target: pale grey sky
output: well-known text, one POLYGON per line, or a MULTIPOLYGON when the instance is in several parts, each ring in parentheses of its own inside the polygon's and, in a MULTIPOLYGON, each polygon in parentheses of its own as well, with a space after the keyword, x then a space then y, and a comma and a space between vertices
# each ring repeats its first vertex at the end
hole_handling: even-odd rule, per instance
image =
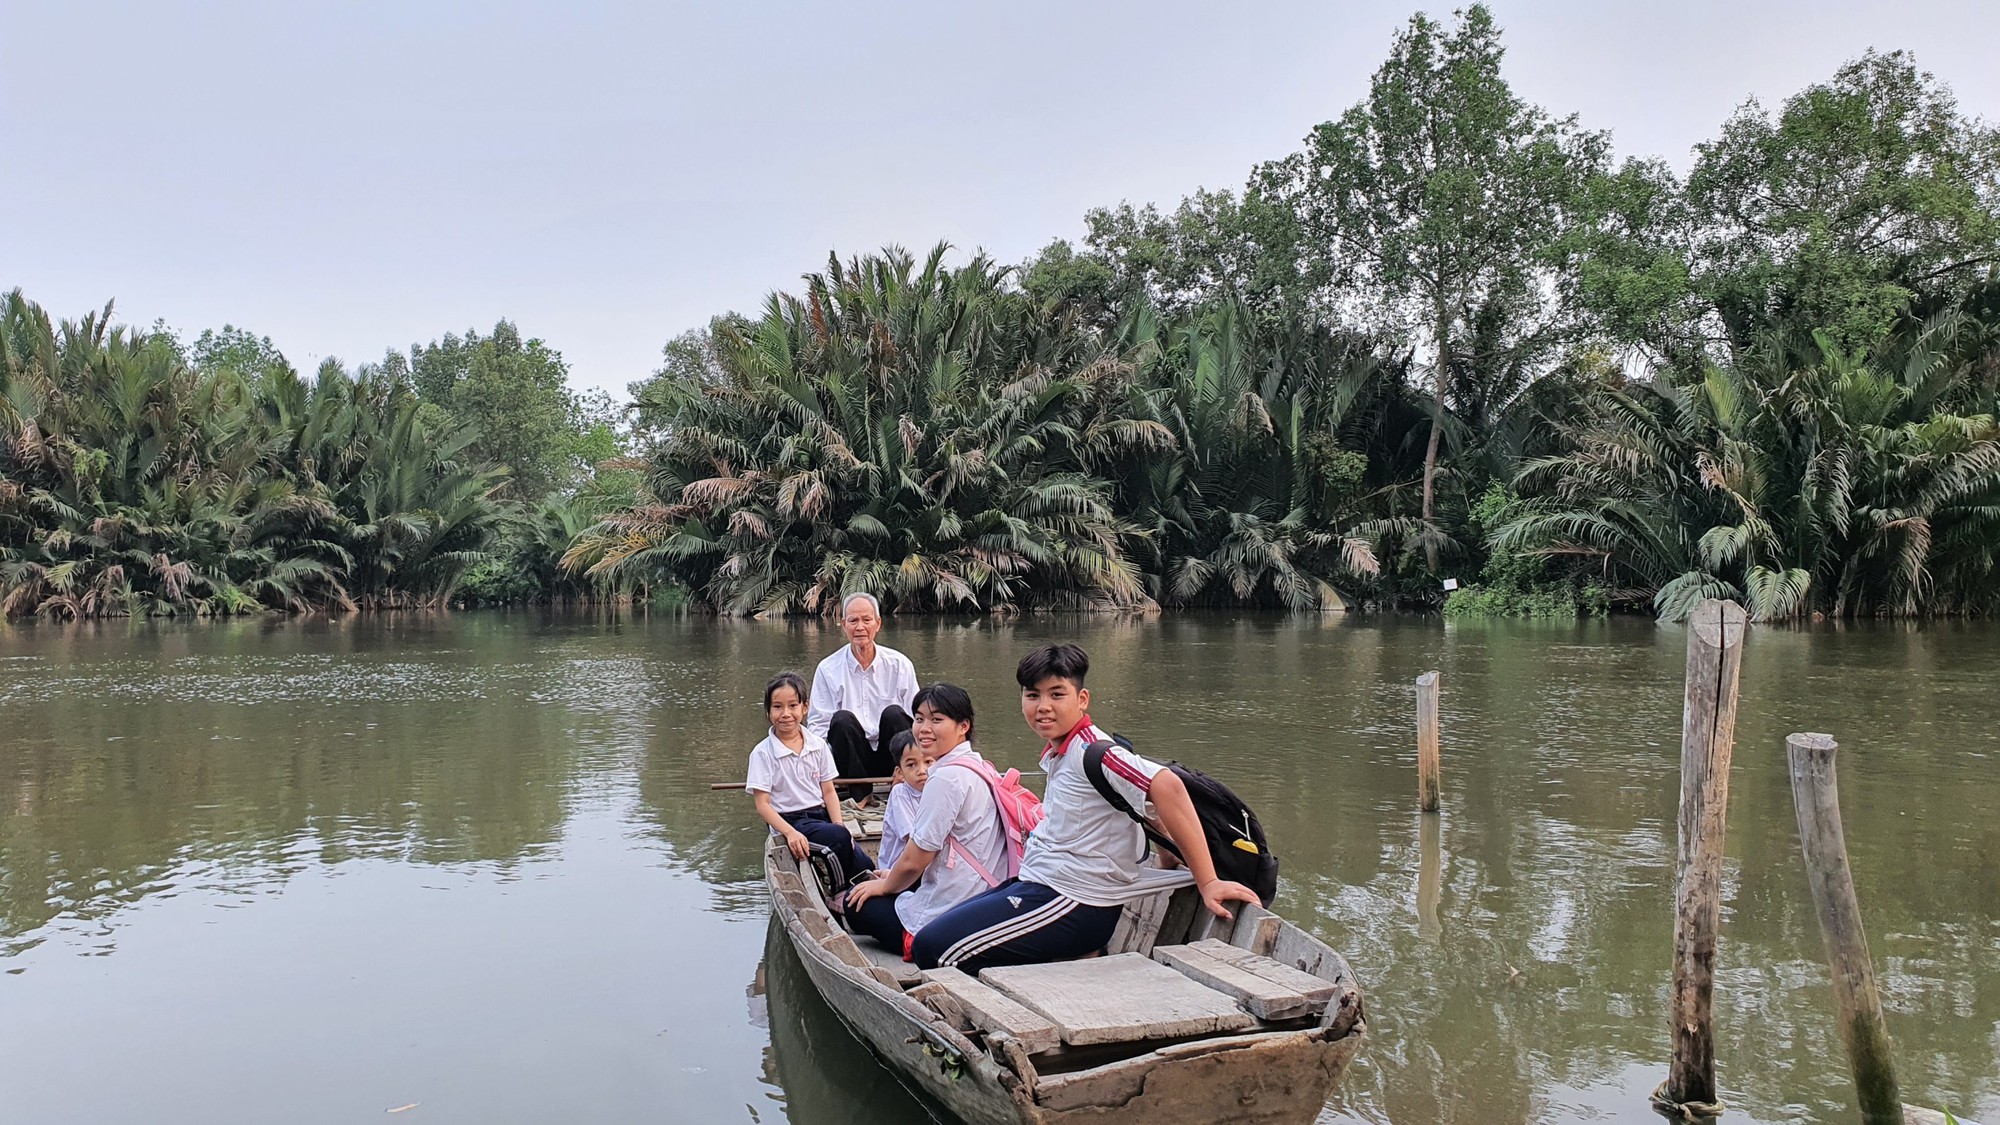
MULTIPOLYGON (((164 319, 187 335, 228 322, 268 335, 303 369, 332 354, 352 363, 506 316, 563 351, 576 384, 614 390, 650 372, 666 339, 724 309, 748 309, 825 261, 897 242, 920 251, 940 239, 1017 262, 1056 236, 1077 237, 1086 208, 1126 200, 1171 204, 1198 186, 1238 188, 1254 163, 1293 151, 1306 130, 1356 102, 1414 1, 1373 2, 764 3, 269 2, 9 2, 0 9, 0 279, 67 317, 116 299, 123 321, 164 319)), ((1991 2, 1625 3, 1497 0, 1512 83, 1526 97, 1612 134, 1620 154, 1663 155, 1678 167, 1746 96, 1775 103, 1870 47, 1910 49, 1979 116, 2000 117, 2000 5, 1991 2)))

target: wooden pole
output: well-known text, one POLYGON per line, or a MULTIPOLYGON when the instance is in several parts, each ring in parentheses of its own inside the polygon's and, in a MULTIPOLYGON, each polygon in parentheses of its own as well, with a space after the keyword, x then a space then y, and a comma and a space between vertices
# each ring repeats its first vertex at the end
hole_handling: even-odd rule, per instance
POLYGON ((1834 739, 1822 733, 1793 733, 1786 740, 1791 782, 1806 869, 1821 928, 1839 1010, 1841 1033, 1846 1045, 1864 1125, 1905 1125, 1891 1049, 1849 865, 1838 798, 1834 739))
POLYGON ((1746 613, 1737 603, 1710 599, 1699 604, 1688 622, 1677 861, 1678 879, 1672 988, 1670 998, 1672 1053, 1669 1076, 1659 1095, 1669 1106, 1702 1115, 1721 1112, 1715 1077, 1712 1008, 1728 788, 1746 613))
MULTIPOLYGON (((867 784, 874 785, 890 784, 896 780, 892 777, 873 777, 871 778, 838 778, 834 779, 838 786, 867 784)), ((709 790, 740 790, 746 788, 747 782, 736 782, 714 783, 709 785, 709 790)))
POLYGON ((1439 750, 1439 672, 1430 670, 1416 679, 1418 763, 1418 790, 1420 811, 1434 813, 1440 809, 1439 750))

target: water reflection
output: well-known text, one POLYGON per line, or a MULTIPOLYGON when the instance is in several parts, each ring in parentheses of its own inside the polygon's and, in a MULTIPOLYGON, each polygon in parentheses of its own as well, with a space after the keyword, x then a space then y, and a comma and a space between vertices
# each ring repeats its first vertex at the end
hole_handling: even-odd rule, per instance
MULTIPOLYGON (((631 1041, 600 999, 570 1013, 636 1068, 621 1094, 599 1091, 592 1112, 659 1117, 659 1090, 707 1116, 824 1121, 921 1113, 819 1004, 781 941, 762 949, 761 831, 742 796, 705 787, 737 776, 763 725, 757 694, 774 669, 807 669, 841 639, 820 623, 479 614, 197 625, 126 623, 0 630, 0 970, 1 1006, 45 974, 49 1008, 106 1006, 163 970, 143 959, 177 926, 240 942, 245 972, 300 958, 366 966, 388 955, 294 928, 260 932, 302 895, 327 895, 328 919, 429 887, 452 887, 451 909, 421 911, 408 936, 492 948, 473 918, 506 905, 524 878, 549 883, 548 936, 489 983, 497 996, 523 982, 624 999, 638 981, 658 982, 631 1041), (764 955, 770 1028, 743 1016, 743 985, 764 955), (58 974, 70 954, 103 954, 135 976, 58 974)), ((883 639, 974 692, 983 750, 1004 764, 1032 767, 1036 745, 1014 717, 1013 661, 1032 642, 1073 636, 1093 652, 1093 714, 1149 751, 1218 772, 1256 807, 1285 862, 1281 909, 1349 954, 1369 989, 1373 1034, 1326 1119, 1413 1122, 1645 1120, 1645 1095, 1662 1076, 1683 636, 1629 621, 1553 625, 1214 614, 1160 619, 894 622, 883 639), (1441 670, 1445 813, 1414 812, 1413 682, 1441 670)), ((1855 875, 1910 1096, 2000 1118, 2000 867, 1999 775, 2000 629, 1949 625, 1754 631, 1747 651, 1732 800, 1718 1006, 1720 1075, 1737 1122, 1830 1120, 1852 1113, 1811 906, 1800 870, 1781 740, 1793 729, 1836 734, 1855 875)), ((533 1029, 533 1016, 501 1009, 446 1025, 475 1059, 533 1029)), ((376 1045, 364 1035, 322 1044, 310 1067, 369 1071, 376 1045)), ((193 1118, 195 1102, 161 1114, 133 1091, 126 1117, 193 1118)), ((23 1038, 9 1074, 54 1065, 23 1038)), ((425 1119, 474 1121, 431 1102, 425 1119)))
POLYGON ((790 943, 775 922, 768 927, 764 959, 759 969, 771 1040, 764 1057, 764 1076, 781 1094, 787 1120, 796 1125, 925 1125, 938 1119, 917 1099, 909 1093, 837 1019, 813 986, 790 943))

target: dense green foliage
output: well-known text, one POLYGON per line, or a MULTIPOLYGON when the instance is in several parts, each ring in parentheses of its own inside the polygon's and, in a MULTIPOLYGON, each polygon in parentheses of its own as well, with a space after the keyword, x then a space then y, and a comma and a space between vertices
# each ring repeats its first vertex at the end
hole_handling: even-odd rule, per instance
POLYGON ((1759 619, 1992 612, 2000 530, 2000 131, 1960 112, 1949 90, 1900 53, 1868 53, 1772 110, 1746 102, 1679 174, 1658 160, 1613 161, 1609 137, 1519 98, 1504 77, 1500 29, 1477 5, 1444 22, 1413 16, 1358 103, 1229 190, 1199 190, 1172 209, 1126 204, 1090 211, 1082 245, 1057 240, 1020 267, 893 248, 829 264, 751 315, 728 313, 671 340, 629 411, 570 391, 561 354, 506 322, 388 354, 378 366, 298 380, 270 340, 227 326, 183 349, 167 332, 110 331, 101 316, 56 330, 20 300, 9 314, 0 512, 8 613, 168 612, 457 601, 489 605, 674 590, 719 613, 824 612, 847 590, 871 589, 900 610, 988 612, 1051 608, 1442 606, 1448 613, 1562 616, 1630 608, 1678 618, 1704 595, 1740 597, 1759 619))
POLYGON ((642 428, 662 436, 646 481, 657 502, 614 515, 580 540, 569 561, 598 575, 668 577, 723 612, 821 610, 838 591, 868 587, 906 609, 997 609, 1035 606, 1441 604, 1451 613, 1565 616, 1639 606, 1677 618, 1704 595, 1738 596, 1763 620, 1815 615, 1987 612, 2000 536, 1994 388, 2000 368, 2000 133, 1959 113, 1948 91, 1900 54, 1867 54, 1774 114, 1746 103, 1680 178, 1656 160, 1612 165, 1608 137, 1522 101, 1503 78, 1499 29, 1477 6, 1447 25, 1413 16, 1360 104, 1309 134, 1301 151, 1254 169, 1241 192, 1200 190, 1170 212, 1127 204, 1091 212, 1083 246, 1057 241, 1010 276, 981 259, 953 272, 935 251, 921 270, 900 250, 831 266, 754 318, 726 316, 671 343, 662 372, 639 389, 642 428), (1442 579, 1467 580, 1446 601, 1442 579))
MULTIPOLYGON (((463 583, 501 586, 483 600, 526 600, 597 593, 599 587, 559 570, 555 562, 579 529, 634 495, 611 473, 582 490, 524 506, 504 499, 507 470, 478 451, 480 430, 425 399, 393 363, 349 373, 332 360, 302 379, 267 340, 235 328, 203 333, 189 349, 167 331, 112 328, 109 310, 60 324, 16 291, 0 310, 0 614, 67 618, 435 606, 453 601, 463 583)), ((571 458, 590 452, 592 435, 606 458, 619 452, 599 421, 566 432, 571 458)))

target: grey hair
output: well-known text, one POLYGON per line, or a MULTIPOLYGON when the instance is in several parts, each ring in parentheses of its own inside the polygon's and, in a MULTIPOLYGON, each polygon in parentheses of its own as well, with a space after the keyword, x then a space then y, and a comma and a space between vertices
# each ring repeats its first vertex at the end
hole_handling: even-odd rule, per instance
POLYGON ((844 619, 854 601, 864 600, 869 603, 879 619, 882 615, 879 601, 873 594, 865 592, 856 592, 845 595, 841 602, 841 614, 844 619))

